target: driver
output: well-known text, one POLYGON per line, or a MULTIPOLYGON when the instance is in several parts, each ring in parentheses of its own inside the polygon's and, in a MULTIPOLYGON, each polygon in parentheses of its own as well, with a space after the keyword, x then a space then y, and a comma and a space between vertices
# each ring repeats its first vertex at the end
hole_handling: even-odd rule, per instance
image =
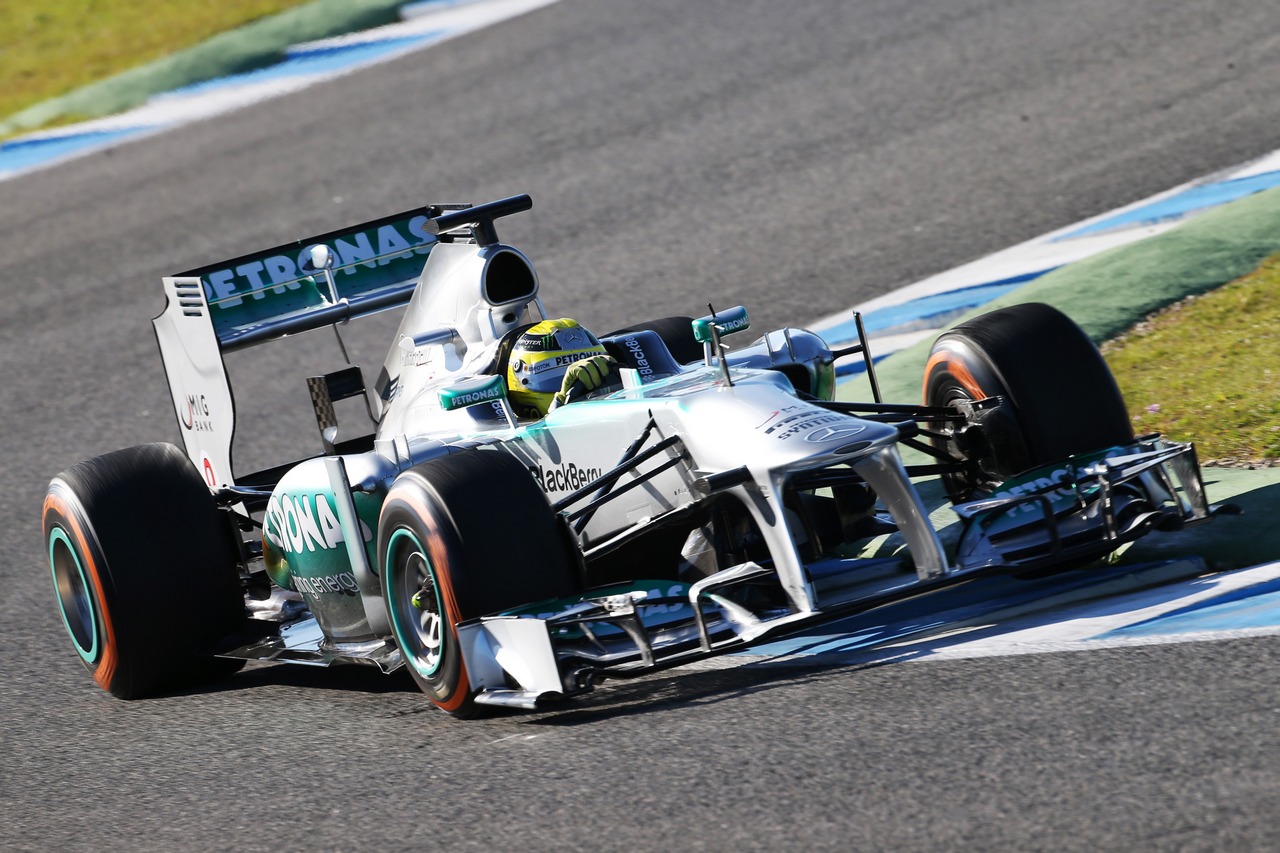
POLYGON ((594 390, 605 383, 617 363, 593 334, 571 318, 541 321, 523 332, 514 344, 508 362, 507 374, 508 396, 518 416, 525 418, 542 418, 553 407, 564 404, 576 383, 586 391, 594 390))

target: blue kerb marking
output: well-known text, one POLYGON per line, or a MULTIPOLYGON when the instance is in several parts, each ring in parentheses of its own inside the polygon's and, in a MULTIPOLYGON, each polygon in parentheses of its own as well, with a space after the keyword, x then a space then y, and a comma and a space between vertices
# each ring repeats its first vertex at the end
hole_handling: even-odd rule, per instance
POLYGON ((778 641, 753 649, 746 653, 753 656, 774 656, 778 655, 805 656, 846 653, 908 638, 923 631, 943 626, 946 622, 934 621, 930 623, 891 627, 887 626, 855 634, 835 636, 829 635, 799 637, 778 641))
MULTIPOLYGON (((866 365, 864 360, 860 359, 856 360, 851 360, 844 363, 836 365, 835 373, 839 377, 861 374, 866 372, 866 365)), ((877 365, 890 355, 875 356, 873 352, 872 362, 877 365)))
POLYGON ((1215 206, 1280 185, 1280 171, 1272 171, 1257 175, 1195 187, 1170 198, 1105 219, 1056 238, 1055 242, 1141 225, 1152 225, 1178 218, 1192 212, 1215 206))
MULTIPOLYGON (((909 331, 911 326, 917 325, 921 328, 934 328, 925 321, 932 321, 939 317, 980 306, 1006 293, 1055 269, 1053 267, 1012 277, 918 298, 902 304, 875 310, 864 315, 863 322, 868 332, 883 332, 887 330, 909 331)), ((856 324, 852 318, 835 326, 824 329, 823 336, 830 340, 856 339, 856 324)))
POLYGON ((472 1, 470 0, 421 0, 421 2, 411 3, 406 4, 400 7, 400 10, 402 18, 408 18, 412 17, 416 14, 436 9, 446 8, 461 5, 472 1))
POLYGON ((905 639, 932 629, 986 618, 992 611, 1028 605, 1070 592, 1090 588, 1114 579, 1133 576, 1137 585, 1147 585, 1144 574, 1153 570, 1158 573, 1175 560, 1134 566, 1093 566, 1033 581, 998 575, 980 579, 844 619, 825 627, 822 634, 801 635, 764 644, 741 654, 756 656, 794 655, 807 656, 854 651, 905 639))
POLYGON ((1171 635, 1207 631, 1221 631, 1280 626, 1280 578, 1218 596, 1160 616, 1103 634, 1100 638, 1171 635))
MULTIPOLYGON (((294 76, 329 73, 372 61, 391 53, 438 39, 447 34, 448 30, 434 30, 429 32, 372 42, 307 49, 293 49, 287 53, 287 59, 271 67, 194 84, 155 96, 159 99, 175 95, 187 95, 218 90, 225 87, 257 83, 294 76)), ((76 154, 158 129, 162 124, 146 124, 127 128, 103 131, 73 132, 62 135, 17 140, 0 144, 0 174, 18 172, 50 163, 76 154)))
POLYGON ((410 35, 370 41, 316 46, 298 45, 286 50, 287 61, 327 56, 333 57, 344 56, 353 57, 353 61, 362 61, 370 55, 376 57, 388 51, 438 38, 448 31, 441 29, 410 35))
POLYGON ((291 77, 328 73, 371 61, 393 52, 440 38, 448 31, 439 30, 426 33, 374 42, 307 49, 292 49, 285 60, 275 65, 240 74, 194 84, 169 91, 165 96, 198 94, 230 86, 248 85, 291 77))
POLYGON ((140 126, 125 129, 68 134, 63 136, 22 139, 0 144, 0 173, 30 168, 92 148, 153 130, 153 126, 140 126))

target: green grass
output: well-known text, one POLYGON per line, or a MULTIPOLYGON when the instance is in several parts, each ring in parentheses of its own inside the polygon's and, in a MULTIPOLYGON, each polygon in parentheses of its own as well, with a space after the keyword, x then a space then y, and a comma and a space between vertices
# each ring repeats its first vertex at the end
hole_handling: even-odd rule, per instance
POLYGON ((164 0, 17 0, 0 4, 0 81, 0 118, 7 117, 27 107, 199 43, 210 36, 308 2, 304 0, 217 0, 213 2, 179 2, 164 0))
POLYGON ((1269 258, 1254 272, 1207 294, 1183 300, 1151 317, 1102 349, 1128 404, 1137 433, 1160 432, 1176 440, 1195 440, 1201 460, 1236 465, 1280 465, 1280 254, 1269 258))

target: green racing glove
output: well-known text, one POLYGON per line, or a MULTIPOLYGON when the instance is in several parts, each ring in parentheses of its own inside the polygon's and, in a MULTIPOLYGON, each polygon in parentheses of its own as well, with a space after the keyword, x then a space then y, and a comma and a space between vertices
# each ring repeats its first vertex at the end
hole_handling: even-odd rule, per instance
POLYGON ((553 406, 564 405, 577 384, 585 391, 592 391, 604 384, 617 363, 614 358, 606 354, 599 354, 576 362, 569 367, 562 381, 561 390, 554 395, 553 406))

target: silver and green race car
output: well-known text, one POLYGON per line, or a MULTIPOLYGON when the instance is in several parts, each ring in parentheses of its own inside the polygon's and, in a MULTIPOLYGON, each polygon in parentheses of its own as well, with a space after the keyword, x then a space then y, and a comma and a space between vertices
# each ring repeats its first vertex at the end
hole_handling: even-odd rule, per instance
POLYGON ((233 673, 249 660, 314 664, 358 663, 408 671, 437 707, 462 718, 491 705, 531 709, 587 691, 604 678, 629 678, 746 646, 992 572, 1035 572, 1085 565, 1156 529, 1175 529, 1211 518, 1192 445, 1134 436, 1119 392, 1096 348, 1071 320, 1043 304, 1024 304, 989 313, 944 333, 935 343, 923 377, 922 403, 882 403, 865 341, 837 352, 811 331, 786 327, 737 346, 750 322, 745 308, 633 324, 600 339, 619 365, 614 382, 532 421, 518 417, 506 397, 506 364, 514 338, 546 314, 530 259, 497 238, 495 221, 532 205, 522 196, 476 206, 432 205, 165 278, 166 308, 153 320, 184 445, 153 444, 121 450, 73 466, 52 481, 43 509, 43 529, 60 611, 77 653, 100 686, 125 699, 233 673), (236 409, 224 360, 226 354, 400 307, 403 318, 372 386, 358 365, 306 379, 323 453, 248 474, 232 465, 236 409), (860 355, 873 379, 869 403, 836 402, 835 361, 860 355), (916 484, 941 481, 957 518, 940 537, 916 484), (349 436, 334 404, 349 398, 366 403, 374 430, 349 436))

